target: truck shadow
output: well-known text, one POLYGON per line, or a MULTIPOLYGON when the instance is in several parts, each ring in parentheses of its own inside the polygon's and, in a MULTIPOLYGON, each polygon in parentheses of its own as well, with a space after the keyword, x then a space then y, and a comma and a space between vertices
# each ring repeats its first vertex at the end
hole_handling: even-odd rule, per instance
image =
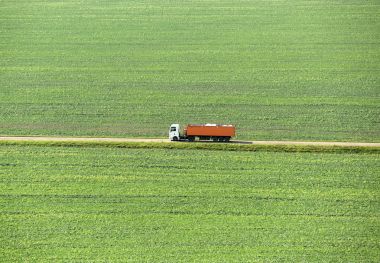
MULTIPOLYGON (((196 140, 198 141, 191 142, 192 143, 203 143, 220 144, 252 144, 252 142, 250 141, 230 140, 232 141, 226 142, 217 142, 206 140, 196 140)), ((188 141, 189 140, 181 140, 177 142, 183 142, 187 143, 191 143, 188 141)))
POLYGON ((241 141, 237 140, 233 140, 228 143, 244 144, 253 144, 253 142, 249 141, 241 141))

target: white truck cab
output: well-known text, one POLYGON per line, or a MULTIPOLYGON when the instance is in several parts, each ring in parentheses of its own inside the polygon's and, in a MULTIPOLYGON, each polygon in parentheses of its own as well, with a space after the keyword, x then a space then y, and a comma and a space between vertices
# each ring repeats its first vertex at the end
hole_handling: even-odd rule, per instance
POLYGON ((178 141, 180 138, 180 131, 179 133, 180 125, 178 124, 173 124, 170 126, 169 133, 169 139, 172 141, 178 141))

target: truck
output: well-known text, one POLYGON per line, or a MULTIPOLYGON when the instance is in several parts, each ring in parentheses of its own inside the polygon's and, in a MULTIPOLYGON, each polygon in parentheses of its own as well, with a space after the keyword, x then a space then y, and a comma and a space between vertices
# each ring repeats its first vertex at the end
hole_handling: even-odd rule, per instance
POLYGON ((180 141, 186 140, 192 143, 197 138, 200 140, 211 140, 215 142, 217 141, 222 142, 230 142, 231 137, 235 136, 235 125, 206 124, 188 124, 184 129, 183 133, 180 132, 180 124, 171 124, 169 131, 169 139, 172 141, 180 141))

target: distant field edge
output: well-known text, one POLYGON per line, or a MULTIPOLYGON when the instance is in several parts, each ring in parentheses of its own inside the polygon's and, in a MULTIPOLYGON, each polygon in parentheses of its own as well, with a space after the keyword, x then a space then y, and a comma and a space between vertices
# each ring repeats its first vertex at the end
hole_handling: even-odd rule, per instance
POLYGON ((305 142, 298 142, 301 144, 293 144, 284 142, 280 144, 274 144, 270 142, 266 143, 261 141, 257 143, 253 142, 219 143, 195 142, 197 143, 180 142, 170 143, 169 141, 162 139, 157 139, 157 141, 149 141, 145 142, 137 141, 124 141, 100 140, 96 141, 92 140, 81 140, 78 138, 71 140, 24 140, 20 139, 16 140, 11 138, 5 140, 3 136, 0 140, 0 146, 17 146, 68 147, 102 147, 125 148, 148 149, 161 149, 204 150, 227 151, 250 151, 293 152, 315 152, 338 153, 380 153, 380 147, 377 143, 372 144, 368 143, 364 145, 356 144, 348 145, 335 145, 332 143, 320 144, 316 144, 305 142))

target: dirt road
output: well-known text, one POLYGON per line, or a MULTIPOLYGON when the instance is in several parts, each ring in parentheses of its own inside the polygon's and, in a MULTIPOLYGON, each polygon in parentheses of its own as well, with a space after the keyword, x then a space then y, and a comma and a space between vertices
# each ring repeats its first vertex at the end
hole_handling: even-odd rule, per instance
MULTIPOLYGON (((174 143, 167 139, 157 138, 113 138, 73 137, 24 137, 4 136, 0 136, 0 141, 75 141, 98 142, 151 142, 170 143, 174 143)), ((341 146, 352 147, 359 146, 376 147, 380 147, 380 143, 349 142, 319 142, 297 141, 240 141, 234 140, 229 143, 249 144, 260 145, 298 145, 321 146, 341 146)))
POLYGON ((91 142, 103 142, 101 141, 108 142, 171 142, 167 139, 161 139, 139 138, 106 138, 84 137, 44 137, 34 136, 28 137, 1 136, 0 141, 69 141, 77 141, 84 142, 82 141, 91 142))

